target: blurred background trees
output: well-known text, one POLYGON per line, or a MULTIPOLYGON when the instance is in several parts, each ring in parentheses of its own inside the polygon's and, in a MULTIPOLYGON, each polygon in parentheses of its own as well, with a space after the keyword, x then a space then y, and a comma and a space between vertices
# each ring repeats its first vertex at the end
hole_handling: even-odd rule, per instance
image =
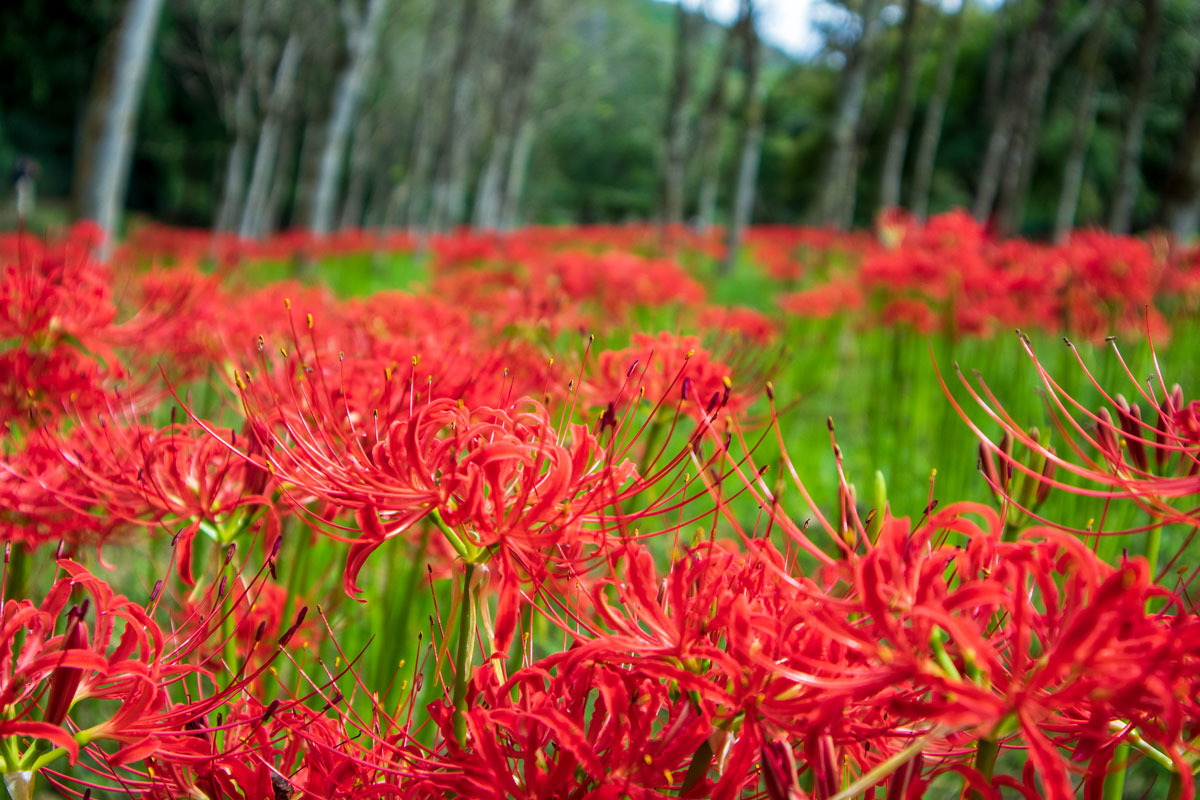
MULTIPOLYGON (((819 0, 823 20, 818 51, 804 57, 779 51, 763 26, 763 7, 789 0, 741 0, 734 19, 714 23, 704 0, 679 5, 655 0, 57 0, 13 0, 0 15, 0 161, 37 161, 39 212, 46 221, 84 215, 112 226, 121 208, 165 221, 260 236, 283 227, 304 226, 322 232, 367 224, 442 230, 462 223, 497 229, 528 223, 589 223, 649 219, 725 225, 732 239, 746 223, 802 222, 840 227, 868 224, 882 208, 901 205, 921 216, 961 205, 1000 231, 1052 237, 1075 225, 1099 225, 1121 232, 1162 226, 1187 236, 1200 226, 1200 5, 1188 0, 819 0)), ((8 202, 0 224, 14 224, 8 202)))

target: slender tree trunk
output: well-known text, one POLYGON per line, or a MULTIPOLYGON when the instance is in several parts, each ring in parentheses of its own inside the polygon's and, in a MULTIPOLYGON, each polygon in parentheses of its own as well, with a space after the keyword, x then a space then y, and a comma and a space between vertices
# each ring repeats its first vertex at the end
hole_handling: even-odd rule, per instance
POLYGON ((225 177, 220 201, 214 223, 215 231, 228 232, 236 230, 243 207, 243 196, 246 189, 247 172, 254 126, 254 87, 257 69, 262 61, 259 31, 266 4, 247 0, 242 5, 242 19, 238 29, 239 51, 238 65, 240 70, 232 103, 225 103, 224 114, 227 128, 233 135, 233 142, 227 160, 225 177))
MULTIPOLYGON (((982 102, 980 116, 985 125, 993 125, 1000 106, 1005 79, 1006 56, 1009 50, 1008 35, 1009 18, 1016 0, 1002 0, 992 14, 992 40, 988 53, 981 96, 982 102)), ((961 30, 961 13, 956 15, 961 30)), ((961 12, 966 3, 961 3, 959 11, 961 12)))
MULTIPOLYGON (((293 186, 292 177, 298 173, 297 152, 298 131, 294 125, 286 125, 280 139, 277 162, 274 169, 264 211, 259 216, 259 221, 253 235, 261 238, 280 229, 289 189, 293 186)), ((296 210, 299 206, 297 201, 292 204, 292 219, 289 225, 296 226, 296 210)))
POLYGON ((266 209, 269 193, 279 156, 279 146, 285 118, 291 108, 303 44, 299 36, 293 32, 287 39, 276 69, 271 94, 268 100, 266 112, 259 132, 249 186, 238 232, 243 237, 256 237, 262 235, 265 227, 266 209))
POLYGON ((1053 235, 1056 242, 1063 242, 1074 226, 1083 178, 1087 152, 1095 122, 1097 86, 1100 68, 1100 58, 1106 38, 1106 30, 1104 24, 1097 24, 1089 37, 1081 57, 1082 70, 1080 92, 1073 118, 1072 131, 1067 156, 1064 163, 1063 176, 1057 208, 1053 235))
POLYGON ((1030 36, 1031 62, 1013 127, 1002 183, 997 230, 1002 233, 1019 230, 1029 183, 1033 173, 1051 72, 1055 59, 1055 36, 1059 0, 1042 0, 1041 10, 1030 36))
POLYGON ((901 40, 899 54, 899 68, 896 104, 888 136, 881 179, 880 204, 883 209, 900 206, 902 176, 912 119, 912 109, 916 75, 915 64, 915 46, 914 37, 920 6, 919 0, 906 0, 905 15, 901 30, 901 40))
POLYGON ((826 168, 817 202, 817 215, 821 224, 841 229, 848 227, 851 221, 846 215, 848 193, 852 197, 856 187, 858 134, 866 88, 870 58, 878 23, 879 0, 864 0, 862 7, 862 33, 848 55, 842 78, 842 88, 833 126, 831 151, 826 162, 826 168))
POLYGON ((252 115, 251 79, 247 68, 240 79, 235 102, 235 140, 228 157, 224 185, 215 224, 216 231, 226 232, 234 230, 238 217, 242 210, 242 197, 245 184, 250 145, 251 129, 253 125, 252 115))
POLYGON ((760 47, 754 21, 754 11, 750 0, 743 0, 743 15, 748 23, 742 28, 743 38, 744 80, 738 150, 740 155, 734 201, 726 239, 726 254, 719 270, 722 275, 731 274, 739 254, 744 229, 751 222, 763 136, 763 100, 759 80, 760 47))
POLYGON ((442 160, 435 192, 432 227, 439 229, 460 224, 464 218, 467 173, 469 168, 470 146, 469 128, 471 123, 474 94, 474 77, 472 73, 472 51, 477 45, 475 33, 479 12, 479 0, 462 0, 455 51, 451 66, 452 85, 445 132, 446 141, 446 157, 442 160))
POLYGON ((1120 157, 1108 226, 1114 233, 1127 234, 1130 229, 1133 209, 1140 185, 1140 165, 1145 123, 1151 90, 1154 78, 1162 16, 1162 0, 1143 0, 1144 16, 1138 39, 1138 66, 1122 137, 1120 157))
POLYGON ((354 0, 341 0, 346 29, 349 60, 336 81, 331 114, 326 127, 319 169, 312 201, 311 224, 313 232, 319 236, 330 232, 343 169, 347 142, 375 53, 379 29, 382 24, 389 0, 369 0, 365 17, 357 11, 354 0))
POLYGON ((995 105, 991 118, 991 128, 980 171, 972 212, 977 221, 984 222, 991 216, 999 192, 1001 180, 1019 110, 1022 87, 1027 75, 1027 64, 1031 54, 1031 36, 1018 32, 1011 46, 1012 51, 1002 101, 995 105))
POLYGON ((726 110, 728 78, 741 36, 741 28, 749 22, 742 16, 725 34, 712 80, 698 124, 695 152, 695 160, 701 172, 697 214, 697 225, 702 229, 710 228, 715 221, 721 162, 721 129, 726 110))
POLYGON ((153 42, 164 0, 128 0, 120 25, 103 49, 95 73, 81 131, 82 137, 77 151, 73 190, 74 215, 78 218, 94 220, 111 237, 115 236, 127 188, 139 107, 148 69, 153 42))
POLYGON ((488 147, 488 156, 477 187, 474 214, 475 225, 486 230, 500 227, 504 200, 504 183, 507 165, 510 160, 515 139, 529 107, 539 51, 540 17, 539 0, 515 0, 505 33, 502 54, 500 89, 496 94, 496 103, 493 114, 495 132, 488 147))
POLYGON ((413 132, 407 173, 402 194, 405 202, 404 219, 407 228, 416 229, 427 225, 430 206, 430 184, 434 165, 435 141, 438 119, 435 109, 441 108, 439 86, 443 70, 439 70, 439 55, 443 31, 446 27, 452 4, 445 0, 434 4, 425 34, 417 95, 419 99, 413 132))
POLYGON ((668 99, 664 131, 664 155, 662 181, 661 211, 662 219, 669 224, 677 224, 683 222, 686 181, 687 148, 686 109, 690 86, 690 77, 694 68, 692 54, 695 32, 699 27, 697 17, 686 9, 682 2, 676 6, 676 29, 673 72, 668 99))
POLYGON ((338 228, 344 229, 361 227, 368 184, 369 173, 372 167, 379 168, 372 143, 374 122, 365 115, 356 123, 350 157, 350 172, 338 228))
POLYGON ((1029 80, 1025 82, 1026 93, 1022 98, 1002 184, 1000 210, 997 220, 997 229, 1001 232, 1020 229, 1027 197, 1034 173, 1051 73, 1073 48, 1080 38, 1102 23, 1114 0, 1090 0, 1060 32, 1057 17, 1060 0, 1043 0, 1032 39, 1033 55, 1029 80))
POLYGON ((918 219, 923 220, 927 217, 937 152, 939 145, 947 106, 956 68, 964 18, 970 0, 961 0, 959 8, 948 21, 942 45, 942 53, 935 79, 934 86, 926 110, 919 137, 910 193, 910 208, 918 219))
POLYGON ((1197 70, 1183 126, 1178 136, 1174 159, 1170 168, 1163 198, 1162 219, 1164 226, 1178 237, 1185 238, 1194 235, 1200 227, 1200 70, 1197 70))
POLYGON ((505 198, 501 226, 501 230, 513 230, 520 222, 520 205, 536 132, 534 121, 528 118, 519 130, 514 146, 505 185, 505 198))

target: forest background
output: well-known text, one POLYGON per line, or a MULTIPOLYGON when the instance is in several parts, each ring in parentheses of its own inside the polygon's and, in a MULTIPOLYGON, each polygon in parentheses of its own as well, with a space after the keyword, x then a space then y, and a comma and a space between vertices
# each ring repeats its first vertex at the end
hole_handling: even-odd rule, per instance
MULTIPOLYGON (((5 5, 0 41, 0 164, 35 163, 41 224, 86 216, 114 226, 122 209, 169 223, 260 235, 291 227, 329 230, 361 226, 509 228, 521 224, 618 222, 639 219, 697 222, 805 223, 845 228, 869 223, 882 208, 904 205, 917 215, 963 206, 999 231, 1052 238, 1073 225, 1135 231, 1158 225, 1190 235, 1200 219, 1200 6, 1189 0, 817 1, 819 47, 808 57, 785 53, 761 41, 762 2, 744 0, 730 25, 713 22, 703 1, 683 6, 644 0, 17 0, 5 5), (132 144, 111 170, 95 170, 105 116, 117 115, 132 144), (141 71, 121 73, 139 36, 145 56, 141 71)), ((10 202, 0 224, 16 224, 10 202)))

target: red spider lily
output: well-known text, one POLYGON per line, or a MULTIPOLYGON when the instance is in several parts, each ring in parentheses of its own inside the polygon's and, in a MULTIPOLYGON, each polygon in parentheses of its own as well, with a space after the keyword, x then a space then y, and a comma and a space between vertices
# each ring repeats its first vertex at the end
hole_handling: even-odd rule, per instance
MULTIPOLYGON (((999 458, 1006 472, 1019 471, 1029 486, 1042 485, 1044 491, 1056 490, 1103 498, 1130 498, 1155 521, 1141 532, 1166 522, 1193 522, 1194 510, 1179 510, 1171 501, 1200 495, 1200 427, 1196 422, 1197 403, 1186 403, 1178 386, 1168 390, 1160 372, 1145 389, 1126 371, 1137 393, 1133 402, 1100 386, 1073 349, 1081 367, 1109 405, 1094 413, 1064 391, 1038 360, 1027 337, 1020 340, 1047 391, 1047 409, 1057 432, 1066 444, 1052 449, 1012 418, 980 377, 978 391, 960 374, 963 385, 989 418, 1000 425, 1005 437, 999 444, 992 442, 948 393, 952 403, 980 438, 985 459, 999 458), (1012 455, 1013 441, 1055 471, 1036 470, 1012 455), (1151 422, 1136 397, 1147 403, 1157 415, 1157 424, 1151 422), (1082 480, 1082 485, 1061 480, 1063 474, 1082 480)), ((1005 478, 997 488, 1009 495, 1008 501, 1028 512, 1021 504, 1029 499, 1010 495, 1005 478)), ((1114 356, 1121 358, 1114 342, 1114 356)))
POLYGON ((12 480, 12 491, 25 501, 15 508, 36 523, 49 524, 61 517, 64 508, 74 512, 67 520, 101 518, 109 531, 121 524, 176 529, 178 573, 187 585, 193 584, 191 560, 193 537, 202 530, 224 543, 253 524, 262 527, 268 548, 278 532, 278 522, 269 496, 264 495, 269 477, 264 470, 229 452, 237 433, 230 432, 228 442, 216 439, 206 429, 193 425, 172 425, 159 429, 101 418, 94 422, 84 419, 65 437, 60 438, 43 426, 34 436, 37 452, 57 454, 58 466, 46 476, 36 469, 38 462, 3 465, 12 480))
POLYGON ((643 397, 661 401, 669 397, 677 385, 684 396, 686 413, 715 415, 743 410, 753 401, 753 396, 732 390, 731 368, 713 358, 696 337, 682 337, 664 332, 656 336, 634 333, 632 346, 627 349, 601 352, 585 383, 585 394, 597 407, 612 404, 618 408, 637 403, 643 397), (699 403, 690 402, 694 397, 699 403))
POLYGON ((19 652, 5 651, 0 678, 0 706, 5 712, 5 734, 41 738, 63 749, 74 761, 82 745, 96 738, 121 738, 125 723, 133 720, 162 697, 161 682, 171 680, 189 669, 165 663, 165 638, 144 609, 112 591, 74 562, 63 560, 58 564, 67 574, 55 582, 39 607, 28 601, 7 601, 0 626, 4 641, 14 642, 19 633, 24 636, 19 652), (85 698, 113 698, 121 700, 122 708, 108 720, 75 735, 62 726, 72 706, 85 698), (63 615, 73 589, 78 585, 89 593, 89 599, 63 615), (55 635, 57 622, 65 616, 66 632, 55 635), (119 622, 124 624, 120 639, 113 639, 119 622))
POLYGON ((712 725, 683 692, 673 691, 657 679, 618 667, 602 659, 580 658, 569 653, 523 669, 503 685, 489 684, 480 690, 480 702, 467 713, 470 749, 462 749, 448 729, 449 713, 438 716, 445 728, 444 745, 434 764, 415 773, 410 789, 415 797, 442 797, 446 791, 461 796, 503 796, 519 798, 649 798, 677 792, 684 797, 708 797, 711 786, 702 773, 690 776, 688 768, 694 754, 708 742, 712 725))
MULTIPOLYGON (((287 438, 275 439, 263 423, 257 424, 266 463, 278 479, 294 487, 291 493, 318 497, 344 508, 355 508, 363 535, 351 548, 344 582, 349 593, 358 594, 353 580, 368 555, 381 544, 436 511, 444 526, 463 532, 465 546, 482 550, 500 545, 507 549, 539 551, 562 541, 581 512, 606 505, 611 491, 624 486, 633 475, 631 464, 612 464, 594 437, 580 426, 573 426, 569 443, 560 441, 543 407, 529 399, 515 405, 512 412, 486 407, 471 409, 449 400, 433 400, 414 410, 412 419, 395 421, 372 440, 335 441, 336 431, 311 431, 285 421, 287 438)), ((247 406, 253 420, 256 409, 247 406)))

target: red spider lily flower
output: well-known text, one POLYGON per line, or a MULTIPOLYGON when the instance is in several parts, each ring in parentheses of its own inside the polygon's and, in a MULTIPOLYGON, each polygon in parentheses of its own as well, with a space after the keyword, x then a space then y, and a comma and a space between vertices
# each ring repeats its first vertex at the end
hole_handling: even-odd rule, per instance
POLYGON ((754 396, 733 389, 730 367, 718 361, 703 347, 697 337, 677 336, 664 332, 657 336, 635 333, 632 337, 633 345, 626 349, 601 352, 584 384, 584 392, 594 405, 602 407, 609 403, 620 409, 636 404, 644 397, 660 402, 673 395, 676 388, 683 393, 685 413, 698 415, 706 412, 715 417, 720 413, 735 413, 748 407, 754 396), (700 403, 690 402, 694 397, 700 403))
POLYGON ((775 741, 764 744, 761 759, 764 782, 769 800, 806 800, 806 795, 798 784, 796 762, 790 746, 786 742, 775 741))
POLYGON ((94 422, 83 420, 65 437, 59 437, 47 428, 41 428, 29 444, 40 453, 56 454, 59 463, 47 476, 22 463, 3 465, 13 485, 12 491, 25 501, 15 508, 35 521, 49 522, 62 516, 63 508, 75 513, 67 519, 101 519, 109 531, 122 524, 175 529, 178 572, 185 583, 192 586, 192 542, 201 529, 223 544, 252 525, 263 530, 268 548, 278 533, 278 518, 266 493, 268 475, 260 467, 229 452, 238 435, 230 431, 227 442, 213 437, 207 429, 194 425, 171 425, 158 430, 138 424, 127 425, 101 418, 94 422))
POLYGON ((471 408, 447 399, 430 400, 413 410, 411 418, 395 420, 369 438, 365 430, 351 437, 336 427, 313 429, 307 420, 278 416, 285 435, 277 435, 270 426, 272 417, 258 408, 246 392, 246 412, 261 446, 263 462, 294 497, 317 497, 340 508, 354 509, 362 536, 355 540, 348 557, 344 586, 350 595, 359 594, 354 579, 367 557, 387 539, 400 534, 435 511, 444 528, 458 531, 463 540, 456 546, 479 551, 500 547, 505 553, 540 552, 579 532, 580 515, 602 509, 634 476, 632 465, 627 462, 614 463, 587 428, 572 425, 569 439, 559 436, 542 405, 529 399, 517 402, 508 410, 486 407, 471 408))
MULTIPOLYGON (((1146 389, 1126 370, 1136 393, 1132 402, 1100 385, 1087 370, 1077 352, 1071 347, 1079 363, 1109 405, 1094 413, 1064 391, 1038 360, 1027 337, 1020 340, 1047 391, 1047 410, 1056 429, 1066 444, 1054 449, 1028 432, 1011 417, 980 377, 978 390, 960 373, 960 379, 974 401, 1005 434, 1000 444, 993 443, 952 396, 951 401, 979 438, 987 459, 993 455, 1010 469, 1020 472, 1029 486, 1041 485, 1044 492, 1061 491, 1102 498, 1129 498, 1156 520, 1145 531, 1167 522, 1192 520, 1192 512, 1177 510, 1170 500, 1200 495, 1200 440, 1193 402, 1188 404, 1178 386, 1169 390, 1160 372, 1146 389), (1039 472, 1012 455, 1010 442, 1017 443, 1057 472, 1039 472), (1140 402, 1146 402, 1157 416, 1156 425, 1141 410, 1140 402), (1076 482, 1063 481, 1064 474, 1081 480, 1076 482)), ((998 488, 1018 507, 1029 499, 1010 495, 1003 480, 998 488)), ((1124 364, 1114 342, 1114 355, 1124 364)))
POLYGON ((513 676, 506 684, 485 686, 479 703, 467 713, 469 749, 460 748, 449 728, 449 713, 436 717, 446 729, 444 749, 428 768, 416 770, 410 788, 415 797, 441 797, 448 791, 460 796, 504 796, 518 798, 602 798, 623 795, 635 798, 650 798, 672 792, 684 797, 708 797, 712 787, 702 773, 684 789, 693 755, 708 743, 712 725, 683 692, 671 691, 663 682, 616 666, 602 659, 580 658, 569 653, 532 665, 513 676))

